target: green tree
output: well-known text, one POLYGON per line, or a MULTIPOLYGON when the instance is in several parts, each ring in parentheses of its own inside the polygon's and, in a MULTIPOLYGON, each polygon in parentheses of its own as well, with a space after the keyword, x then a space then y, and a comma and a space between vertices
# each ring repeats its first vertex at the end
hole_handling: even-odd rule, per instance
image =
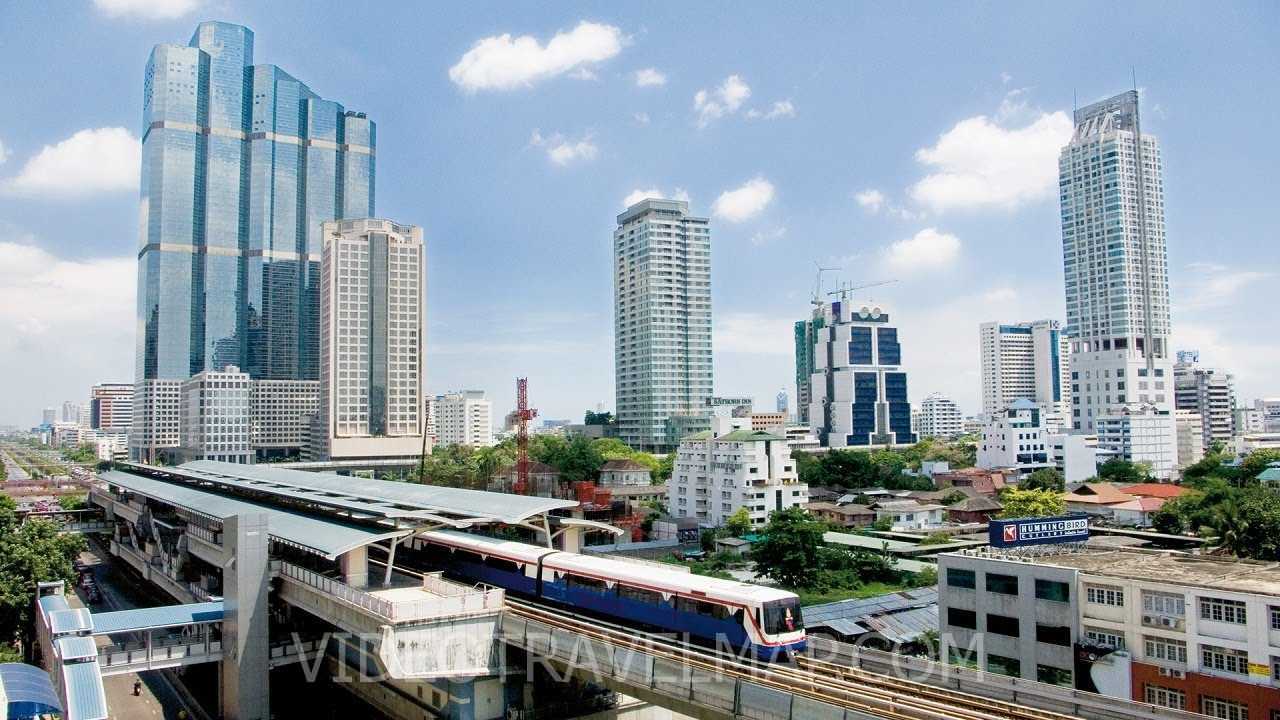
POLYGON ((612 412, 600 412, 586 411, 584 418, 584 425, 608 425, 613 424, 614 420, 612 412))
POLYGON ((1046 517, 1060 515, 1065 512, 1065 501, 1061 494, 1048 490, 1025 490, 1017 488, 1008 488, 1001 493, 1000 501, 1004 507, 999 517, 1004 518, 1019 518, 1046 517))
POLYGON ((700 548, 709 555, 715 552, 715 545, 716 535, 714 531, 709 529, 701 531, 699 538, 700 544, 700 548))
POLYGON ((759 571, 785 587, 797 588, 812 587, 817 580, 819 573, 819 553, 823 543, 824 527, 801 508, 793 507, 772 514, 764 533, 764 538, 753 546, 752 555, 759 571))
POLYGON ((676 452, 673 451, 659 460, 658 467, 652 472, 651 476, 654 483, 659 484, 666 482, 672 475, 676 458, 676 452))
MULTIPOLYGON (((1235 508, 1234 518, 1228 521, 1237 537, 1234 547, 1228 546, 1237 556, 1270 561, 1280 560, 1280 496, 1273 492, 1257 488, 1250 488, 1241 492, 1235 508)), ((1220 530, 1226 544, 1225 532, 1220 530)))
POLYGON ((939 503, 945 506, 949 506, 963 501, 969 497, 966 493, 957 489, 946 494, 939 499, 939 503))
POLYGON ((63 495, 58 497, 58 503, 61 509, 66 510, 79 510, 87 508, 87 495, 63 495))
POLYGON ((1259 474, 1266 470, 1269 464, 1275 462, 1280 462, 1280 450, 1266 449, 1260 449, 1251 453, 1241 461, 1239 468, 1239 480, 1241 484, 1246 484, 1254 481, 1259 474))
POLYGON ((1099 466, 1097 475, 1099 480, 1108 482, 1131 483, 1138 483, 1145 482, 1150 479, 1149 468, 1144 468, 1141 463, 1133 463, 1117 457, 1108 460, 1099 466))
POLYGON ((726 520, 725 529, 728 534, 734 537, 740 537, 751 530, 751 521, 747 508, 743 507, 737 510, 726 520))
POLYGON ((7 496, 0 496, 0 638, 7 644, 16 638, 29 645, 32 640, 32 610, 37 582, 63 579, 69 585, 75 582, 74 559, 85 547, 83 538, 79 535, 61 534, 53 523, 38 519, 29 520, 21 525, 17 523, 15 502, 7 496))
POLYGON ((1062 493, 1065 488, 1064 478, 1061 472, 1053 468, 1042 468, 1034 471, 1019 483, 1018 487, 1025 490, 1039 489, 1062 493))

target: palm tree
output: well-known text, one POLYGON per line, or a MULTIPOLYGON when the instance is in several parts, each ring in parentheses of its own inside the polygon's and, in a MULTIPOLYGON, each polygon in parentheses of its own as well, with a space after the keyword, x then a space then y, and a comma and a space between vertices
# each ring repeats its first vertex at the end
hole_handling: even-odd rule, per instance
POLYGON ((1219 536, 1220 546, 1237 556, 1247 557, 1249 553, 1245 545, 1248 536, 1249 522, 1240 512, 1235 499, 1225 501, 1218 505, 1213 514, 1213 525, 1219 536))

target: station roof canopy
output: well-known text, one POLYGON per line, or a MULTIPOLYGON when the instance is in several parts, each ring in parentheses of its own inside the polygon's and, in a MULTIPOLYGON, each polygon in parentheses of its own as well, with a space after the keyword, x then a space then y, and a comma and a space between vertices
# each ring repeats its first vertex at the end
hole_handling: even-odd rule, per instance
POLYGON ((164 469, 180 481, 185 477, 195 481, 305 504, 328 507, 362 516, 393 520, 428 521, 459 527, 494 522, 517 524, 552 510, 576 507, 575 501, 372 479, 319 472, 313 472, 263 465, 249 465, 203 460, 164 469))
POLYGON ((41 717, 61 714, 61 703, 54 689, 50 676, 41 668, 20 663, 2 663, 0 667, 0 693, 7 707, 4 717, 13 718, 41 717))
POLYGON ((195 624, 222 621, 224 615, 224 601, 213 601, 200 603, 143 608, 94 614, 94 634, 98 635, 182 626, 195 624))
POLYGON ((106 483, 183 509, 189 512, 222 521, 230 517, 243 514, 264 513, 268 516, 269 532, 272 538, 310 551, 332 559, 350 550, 386 539, 401 537, 410 534, 413 530, 361 526, 334 518, 326 518, 276 506, 235 498, 190 484, 161 480, 132 472, 108 471, 100 476, 106 483))

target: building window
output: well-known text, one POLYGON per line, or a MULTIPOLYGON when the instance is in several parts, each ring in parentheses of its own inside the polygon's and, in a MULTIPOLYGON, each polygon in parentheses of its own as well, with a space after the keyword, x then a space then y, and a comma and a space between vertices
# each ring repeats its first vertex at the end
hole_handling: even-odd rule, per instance
POLYGON ((1271 676, 1273 681, 1280 681, 1280 656, 1271 656, 1271 676))
POLYGON ((1269 608, 1270 622, 1270 628, 1273 630, 1280 630, 1280 606, 1272 606, 1269 608))
POLYGON ((1011 595, 1018 595, 1018 578, 1015 576, 993 573, 985 573, 985 587, 988 592, 992 592, 1011 595))
POLYGON ((976 612, 970 610, 966 610, 955 608, 948 608, 947 615, 948 624, 954 627, 958 627, 970 629, 976 629, 976 612))
POLYGON ((1201 598, 1199 601, 1200 619, 1235 624, 1246 624, 1246 607, 1243 601, 1221 599, 1215 598, 1201 598))
POLYGON ((1035 592, 1036 598, 1041 599, 1059 602, 1069 602, 1070 598, 1069 584, 1065 582, 1035 579, 1035 592))
POLYGON ((1184 691, 1150 684, 1146 684, 1144 690, 1145 702, 1149 704, 1172 709, 1184 710, 1186 706, 1186 696, 1184 691))
POLYGON ((948 660, 950 664, 957 665, 973 669, 978 669, 977 653, 952 646, 948 648, 948 660))
POLYGON ((976 588, 976 576, 975 571, 952 568, 947 568, 947 583, 948 587, 967 588, 972 589, 976 588))
POLYGON ((988 632, 1013 637, 1020 637, 1020 626, 1018 618, 989 613, 986 617, 986 628, 988 632))
POLYGON ((1071 646, 1071 635, 1069 626, 1053 626, 1038 624, 1036 626, 1036 638, 1038 642, 1067 647, 1071 646))
POLYGON ((1184 641, 1151 636, 1144 636, 1144 654, 1147 659, 1172 663, 1185 664, 1187 659, 1186 650, 1186 645, 1184 641))
POLYGON ((1200 712, 1211 717, 1226 720, 1248 720, 1248 706, 1238 702, 1210 696, 1202 695, 1200 712))
POLYGON ((1125 649, 1125 640, 1123 635, 1103 630, 1090 628, 1086 628, 1084 634, 1085 638, 1092 644, 1098 646, 1121 650, 1125 649))
POLYGON ((1045 683, 1067 687, 1073 687, 1072 672, 1073 671, 1057 667, 1037 664, 1037 682, 1045 683))
POLYGON ((1123 588, 1107 586, 1086 586, 1086 599, 1088 603, 1120 607, 1124 607, 1124 593, 1123 588))
POLYGON ((1201 645, 1201 654, 1202 670, 1213 670, 1242 675, 1248 675, 1248 653, 1245 651, 1209 645, 1201 645))
POLYGON ((994 673, 1014 677, 1021 677, 1020 662, 1018 659, 992 654, 988 654, 987 659, 987 671, 994 673))

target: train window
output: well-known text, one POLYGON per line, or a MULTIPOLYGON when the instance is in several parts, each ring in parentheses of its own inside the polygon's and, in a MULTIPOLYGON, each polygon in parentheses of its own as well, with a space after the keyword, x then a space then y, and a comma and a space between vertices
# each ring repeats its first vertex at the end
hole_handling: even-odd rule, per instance
POLYGON ((726 617, 729 614, 727 609, 709 602, 681 597, 677 599, 677 607, 679 611, 720 618, 726 617))
POLYGON ((484 564, 491 569, 512 573, 519 572, 517 564, 513 561, 492 556, 490 556, 484 560, 484 564))
POLYGON ((798 598, 789 599, 765 603, 763 607, 763 629, 765 633, 771 635, 792 632, 804 629, 798 598))
POLYGON ((620 584, 617 586, 619 598, 654 605, 663 603, 661 594, 656 592, 630 586, 620 584))
POLYGON ((606 588, 605 582, 597 579, 575 575, 569 575, 567 578, 567 583, 570 588, 583 589, 591 590, 597 592, 603 592, 606 588))

